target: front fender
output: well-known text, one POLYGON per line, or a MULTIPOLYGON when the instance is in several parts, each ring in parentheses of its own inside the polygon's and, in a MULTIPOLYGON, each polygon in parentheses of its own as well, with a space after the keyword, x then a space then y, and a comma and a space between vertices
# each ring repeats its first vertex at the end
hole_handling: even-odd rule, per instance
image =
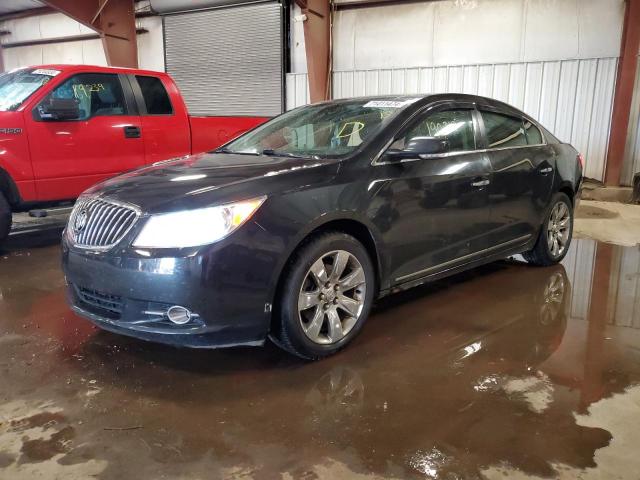
POLYGON ((279 198, 272 198, 266 211, 257 216, 256 222, 278 236, 280 240, 277 247, 279 258, 271 277, 269 287, 269 298, 275 299, 280 278, 291 256, 304 240, 314 233, 333 224, 337 227, 339 222, 349 222, 353 225, 359 225, 367 230, 375 247, 377 258, 373 259, 377 264, 381 282, 381 288, 385 287, 384 280, 387 276, 387 261, 381 253, 385 251, 381 233, 375 225, 361 212, 365 211, 348 201, 343 205, 336 205, 347 198, 353 198, 353 195, 343 195, 346 189, 353 189, 352 185, 343 184, 321 187, 315 192, 294 192, 279 198), (272 222, 266 226, 262 224, 263 219, 278 218, 277 212, 287 211, 288 217, 280 222, 272 222))

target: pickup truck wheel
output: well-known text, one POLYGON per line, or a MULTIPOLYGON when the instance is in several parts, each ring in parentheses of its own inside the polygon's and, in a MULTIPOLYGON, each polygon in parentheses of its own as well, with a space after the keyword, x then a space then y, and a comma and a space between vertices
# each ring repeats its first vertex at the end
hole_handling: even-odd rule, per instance
POLYGON ((0 191, 0 244, 7 238, 11 229, 12 223, 12 215, 11 208, 8 202, 2 193, 0 191))

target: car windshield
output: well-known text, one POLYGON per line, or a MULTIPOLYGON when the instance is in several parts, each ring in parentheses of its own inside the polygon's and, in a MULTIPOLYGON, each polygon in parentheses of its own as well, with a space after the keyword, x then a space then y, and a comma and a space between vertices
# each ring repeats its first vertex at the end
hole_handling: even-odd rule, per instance
POLYGON ((302 107, 281 115, 225 146, 218 152, 244 154, 305 157, 340 157, 351 153, 367 142, 404 107, 419 99, 381 100, 364 99, 335 103, 321 104, 302 107))
POLYGON ((60 72, 56 70, 44 69, 36 69, 34 70, 19 70, 7 73, 0 76, 0 111, 10 111, 19 108, 25 100, 60 72))

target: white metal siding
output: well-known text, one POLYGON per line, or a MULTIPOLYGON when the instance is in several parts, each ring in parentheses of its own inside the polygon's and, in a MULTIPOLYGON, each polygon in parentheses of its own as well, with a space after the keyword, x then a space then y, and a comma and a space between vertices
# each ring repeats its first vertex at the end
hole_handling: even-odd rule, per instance
MULTIPOLYGON (((607 147, 609 135, 618 58, 591 59, 503 64, 473 65, 335 72, 333 76, 333 88, 334 98, 368 95, 457 92, 482 95, 502 100, 528 113, 561 139, 574 145, 586 158, 586 176, 599 180, 603 179, 607 147)), ((308 102, 306 74, 289 74, 287 78, 287 107, 292 108, 308 102)))
POLYGON ((277 1, 165 16, 165 33, 166 69, 176 81, 185 99, 191 114, 224 116, 229 115, 269 116, 281 113, 283 104, 282 25, 282 7, 277 1))
MULTIPOLYGON (((440 0, 338 10, 334 18, 333 51, 334 71, 370 70, 422 66, 429 67, 434 66, 528 62, 614 57, 619 56, 625 5, 623 0, 440 0)), ((294 37, 294 46, 302 40, 294 37)))
POLYGON ((622 181, 622 185, 632 185, 634 174, 640 172, 640 58, 639 58, 633 99, 628 133, 623 164, 622 181))
MULTIPOLYGON (((51 63, 102 65, 106 66, 107 62, 101 39, 84 40, 7 48, 1 49, 6 70, 28 66, 51 63)), ((0 30, 11 32, 0 37, 2 44, 90 34, 95 34, 91 29, 62 14, 55 13, 16 19, 0 22, 0 30)), ((153 16, 136 19, 137 27, 144 28, 149 32, 137 35, 138 59, 140 68, 152 70, 164 71, 163 35, 160 16, 153 16)))

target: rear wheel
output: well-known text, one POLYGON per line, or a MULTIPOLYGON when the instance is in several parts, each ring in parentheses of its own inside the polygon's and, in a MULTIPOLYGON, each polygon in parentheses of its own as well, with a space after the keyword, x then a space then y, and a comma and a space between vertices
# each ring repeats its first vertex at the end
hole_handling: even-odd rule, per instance
POLYGON ((551 203, 551 207, 543 225, 540 230, 537 242, 532 250, 523 254, 524 258, 531 264, 541 266, 547 266, 559 263, 566 255, 572 239, 574 214, 573 210, 573 206, 568 196, 562 192, 558 192, 554 196, 551 203))
POLYGON ((0 191, 0 244, 8 237, 12 224, 12 215, 11 208, 9 204, 4 195, 0 191))
POLYGON ((368 315, 373 299, 375 284, 373 264, 364 246, 354 238, 344 233, 330 232, 315 237, 296 252, 285 273, 283 287, 276 308, 276 315, 280 322, 275 333, 277 345, 302 358, 314 360, 331 355, 343 348, 357 335, 368 315))

